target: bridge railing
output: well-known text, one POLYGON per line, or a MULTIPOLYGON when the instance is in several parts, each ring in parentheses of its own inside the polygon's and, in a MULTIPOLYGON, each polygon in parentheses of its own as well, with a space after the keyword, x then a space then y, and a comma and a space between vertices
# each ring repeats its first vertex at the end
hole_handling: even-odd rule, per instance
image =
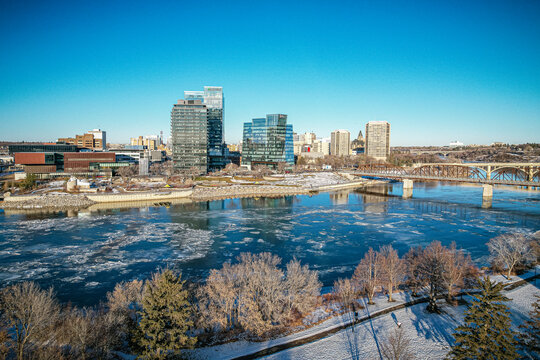
POLYGON ((501 184, 505 185, 526 186, 540 186, 540 181, 530 181, 508 180, 485 179, 468 177, 454 177, 432 176, 423 175, 407 174, 401 174, 389 172, 384 172, 366 171, 361 171, 353 172, 358 175, 363 175, 386 178, 399 178, 431 180, 444 181, 451 181, 464 182, 486 184, 501 184))

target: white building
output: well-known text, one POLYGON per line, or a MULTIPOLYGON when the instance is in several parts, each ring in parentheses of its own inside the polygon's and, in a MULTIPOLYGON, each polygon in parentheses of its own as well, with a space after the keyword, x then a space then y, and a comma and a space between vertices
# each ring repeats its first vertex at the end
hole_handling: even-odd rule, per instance
POLYGON ((385 121, 371 121, 366 124, 365 150, 365 154, 369 156, 378 160, 386 160, 390 153, 390 124, 385 121))
POLYGON ((330 154, 339 156, 344 155, 351 155, 350 142, 350 132, 346 130, 336 130, 331 133, 330 154))

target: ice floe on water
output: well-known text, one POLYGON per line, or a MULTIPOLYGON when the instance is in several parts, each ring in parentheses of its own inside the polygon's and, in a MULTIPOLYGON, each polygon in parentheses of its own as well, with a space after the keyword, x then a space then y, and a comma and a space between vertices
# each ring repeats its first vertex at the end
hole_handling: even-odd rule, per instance
MULTIPOLYGON (((192 206, 175 206, 168 208, 134 209, 95 214, 84 217, 68 217, 53 215, 40 219, 21 216, 0 216, 0 282, 7 283, 24 280, 35 280, 47 285, 54 285, 63 299, 70 299, 71 294, 92 294, 97 302, 120 281, 145 277, 160 267, 170 266, 183 271, 185 276, 204 276, 208 271, 236 258, 240 253, 269 251, 281 257, 283 265, 295 257, 319 271, 324 286, 330 286, 337 278, 351 275, 356 265, 369 247, 377 248, 382 245, 391 244, 402 254, 411 246, 424 245, 436 239, 448 245, 453 241, 463 248, 480 264, 487 262, 487 241, 498 234, 518 229, 530 232, 540 229, 540 214, 516 211, 508 212, 495 209, 485 210, 478 206, 455 204, 445 197, 443 202, 416 198, 406 202, 397 198, 349 196, 349 202, 335 207, 327 193, 313 196, 287 197, 277 202, 273 199, 256 201, 223 200, 192 206)), ((514 207, 519 208, 522 204, 515 203, 514 207)))

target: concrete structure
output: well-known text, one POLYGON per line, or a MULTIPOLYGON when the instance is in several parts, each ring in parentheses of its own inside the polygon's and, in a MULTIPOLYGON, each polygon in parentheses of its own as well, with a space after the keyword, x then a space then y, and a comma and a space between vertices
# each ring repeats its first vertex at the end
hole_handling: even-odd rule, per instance
POLYGON ((404 198, 408 198, 412 197, 413 191, 413 180, 407 179, 403 179, 403 192, 402 197, 404 198))
POLYGON ((483 197, 486 198, 492 198, 493 196, 493 186, 488 184, 484 184, 483 187, 483 197))
POLYGON ((346 155, 351 155, 350 142, 350 132, 346 130, 336 130, 331 133, 330 154, 339 156, 346 155))
POLYGON ((293 140, 293 128, 291 124, 287 124, 287 115, 281 114, 270 114, 263 118, 257 118, 249 122, 244 123, 243 134, 242 159, 242 164, 250 168, 256 165, 265 165, 276 168, 279 163, 285 163, 291 166, 294 165, 293 140))
POLYGON ((141 158, 139 162, 139 175, 142 176, 148 176, 149 172, 149 159, 147 158, 141 158))
POLYGON ((378 160, 386 160, 390 153, 390 124, 385 121, 371 121, 366 124, 365 154, 370 157, 374 158, 378 160))

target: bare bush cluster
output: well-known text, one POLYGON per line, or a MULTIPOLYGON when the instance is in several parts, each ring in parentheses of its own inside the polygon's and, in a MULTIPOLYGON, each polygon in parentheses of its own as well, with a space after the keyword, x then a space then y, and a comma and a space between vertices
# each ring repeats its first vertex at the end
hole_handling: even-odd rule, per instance
POLYGON ((361 260, 354 273, 350 285, 352 289, 348 288, 349 284, 342 280, 334 284, 334 291, 338 299, 346 300, 345 294, 350 290, 367 297, 368 304, 374 304, 374 296, 378 291, 386 293, 389 302, 394 301, 392 295, 399 286, 403 284, 409 288, 415 296, 427 286, 430 299, 429 309, 435 311, 437 297, 443 293, 447 295, 447 301, 453 303, 457 292, 466 285, 468 280, 474 278, 477 274, 477 269, 473 264, 470 258, 453 243, 448 247, 443 246, 440 242, 434 241, 425 248, 419 247, 413 248, 401 259, 396 250, 390 245, 383 246, 376 252, 371 247, 361 260))
POLYGON ((107 294, 108 301, 95 308, 80 308, 69 306, 62 307, 57 301, 52 290, 43 290, 33 282, 24 282, 4 288, 0 293, 0 341, 2 345, 0 352, 4 358, 14 357, 18 359, 36 358, 41 359, 103 359, 114 358, 113 354, 114 350, 126 350, 137 325, 136 313, 142 297, 142 281, 117 284, 114 292, 107 294))
POLYGON ((506 234, 503 234, 494 238, 489 241, 488 246, 492 262, 494 267, 506 270, 506 275, 509 280, 514 269, 515 271, 516 266, 520 266, 524 267, 538 260, 538 252, 540 239, 534 235, 530 236, 520 233, 510 233, 506 234))
POLYGON ((235 329, 243 331, 255 336, 260 337, 293 321, 297 315, 302 315, 313 309, 319 295, 321 284, 318 279, 317 272, 310 270, 306 265, 302 266, 298 260, 292 260, 287 264, 285 273, 278 266, 282 259, 269 253, 254 254, 244 253, 237 258, 239 262, 233 265, 227 263, 219 270, 212 270, 204 286, 199 289, 198 295, 201 326, 215 330, 224 331, 235 329))

